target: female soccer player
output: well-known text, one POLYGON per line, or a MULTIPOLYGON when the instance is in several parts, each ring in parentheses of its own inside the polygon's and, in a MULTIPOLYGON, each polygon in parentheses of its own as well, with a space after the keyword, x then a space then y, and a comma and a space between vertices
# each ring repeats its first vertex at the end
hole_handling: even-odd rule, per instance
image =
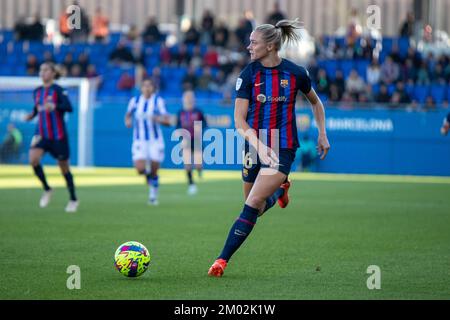
POLYGON ((188 194, 192 195, 197 193, 197 188, 194 182, 192 174, 193 164, 198 172, 199 177, 201 177, 202 171, 202 132, 206 127, 206 120, 201 110, 195 107, 195 96, 194 92, 189 90, 189 91, 184 92, 182 99, 183 103, 183 110, 180 111, 177 116, 177 128, 186 130, 190 135, 183 140, 183 160, 188 179, 188 194))
POLYGON ((305 69, 285 59, 280 58, 278 52, 284 42, 299 40, 295 30, 300 27, 297 18, 295 21, 283 20, 274 25, 264 24, 257 27, 250 35, 250 43, 248 47, 252 61, 242 72, 236 83, 235 122, 238 132, 246 138, 244 167, 242 171, 245 203, 242 212, 233 225, 221 253, 208 272, 209 276, 221 277, 230 258, 245 240, 252 230, 259 216, 272 207, 277 200, 281 207, 286 207, 289 201, 288 194, 290 183, 287 178, 295 156, 295 151, 299 147, 295 116, 295 101, 298 89, 306 96, 312 106, 319 133, 317 149, 323 160, 326 156, 330 147, 325 130, 325 114, 323 105, 311 85, 308 73, 305 69))
POLYGON ((76 212, 79 203, 76 196, 73 176, 70 171, 69 162, 69 142, 64 120, 64 112, 72 112, 72 106, 64 89, 53 82, 59 78, 59 73, 53 63, 47 62, 41 65, 40 70, 40 77, 43 84, 34 90, 34 107, 32 112, 24 119, 28 122, 38 115, 38 123, 35 135, 33 136, 29 153, 29 161, 36 175, 43 185, 44 192, 40 200, 40 207, 47 207, 51 199, 52 190, 48 184, 41 164, 40 163, 43 156, 46 152, 50 153, 52 157, 56 159, 63 175, 66 181, 70 196, 70 200, 65 208, 66 212, 76 212))
POLYGON ((170 125, 170 119, 167 113, 164 100, 156 93, 154 82, 150 79, 146 79, 142 82, 141 91, 141 95, 135 97, 130 100, 125 117, 125 125, 129 128, 133 127, 132 158, 136 169, 139 174, 146 176, 146 180, 149 187, 149 204, 158 205, 158 190, 159 186, 158 171, 160 164, 164 159, 164 141, 160 125, 170 125))

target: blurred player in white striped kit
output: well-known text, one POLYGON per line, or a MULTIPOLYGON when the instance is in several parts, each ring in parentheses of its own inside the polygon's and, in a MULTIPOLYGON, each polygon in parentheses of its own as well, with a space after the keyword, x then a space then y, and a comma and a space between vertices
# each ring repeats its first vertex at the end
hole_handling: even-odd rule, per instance
POLYGON ((148 203, 154 205, 158 205, 158 191, 159 183, 158 170, 162 161, 164 160, 164 150, 165 146, 161 128, 161 125, 170 125, 170 117, 166 111, 164 99, 159 96, 155 90, 155 85, 151 79, 145 79, 142 83, 140 95, 130 99, 125 117, 125 125, 129 128, 133 127, 132 158, 136 169, 139 174, 145 175, 149 190, 148 203))

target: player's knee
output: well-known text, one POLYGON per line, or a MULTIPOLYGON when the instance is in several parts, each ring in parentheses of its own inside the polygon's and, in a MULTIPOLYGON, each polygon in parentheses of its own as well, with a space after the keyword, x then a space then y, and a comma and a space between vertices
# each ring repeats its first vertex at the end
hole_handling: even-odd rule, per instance
POLYGON ((29 164, 33 167, 35 167, 39 165, 40 163, 40 162, 39 158, 38 158, 31 156, 29 159, 29 164))
POLYGON ((136 168, 136 169, 138 173, 138 174, 142 175, 146 174, 146 172, 145 168, 139 167, 136 168))
POLYGON ((246 204, 249 206, 253 208, 259 208, 263 205, 265 204, 265 200, 267 200, 263 197, 258 195, 250 195, 247 197, 246 204))

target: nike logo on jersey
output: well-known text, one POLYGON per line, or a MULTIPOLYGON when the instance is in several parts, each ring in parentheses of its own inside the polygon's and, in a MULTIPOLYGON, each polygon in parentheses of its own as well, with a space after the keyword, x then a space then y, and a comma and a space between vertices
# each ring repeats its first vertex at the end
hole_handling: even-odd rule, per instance
POLYGON ((262 85, 263 84, 265 83, 263 82, 255 84, 255 87, 258 87, 262 85))

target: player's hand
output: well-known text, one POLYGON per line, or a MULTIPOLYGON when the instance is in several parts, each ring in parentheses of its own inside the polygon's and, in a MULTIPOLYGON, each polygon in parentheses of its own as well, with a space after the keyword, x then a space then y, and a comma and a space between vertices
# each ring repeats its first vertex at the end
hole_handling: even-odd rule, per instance
POLYGON ((132 121, 131 117, 125 117, 125 125, 127 128, 131 128, 132 126, 132 121))
POLYGON ((269 147, 262 143, 258 143, 258 155, 262 163, 271 167, 275 167, 279 165, 279 159, 275 152, 269 147))
POLYGON ((29 114, 28 114, 24 117, 24 121, 28 122, 32 120, 34 117, 35 116, 31 113, 29 114))
POLYGON ((319 135, 318 140, 317 151, 320 156, 320 160, 324 160, 330 148, 330 145, 326 135, 319 135))
POLYGON ((53 102, 46 102, 44 106, 44 109, 47 111, 51 111, 55 110, 56 106, 53 102))
POLYGON ((441 128, 440 131, 443 136, 446 136, 448 133, 450 126, 448 124, 444 124, 441 128))

